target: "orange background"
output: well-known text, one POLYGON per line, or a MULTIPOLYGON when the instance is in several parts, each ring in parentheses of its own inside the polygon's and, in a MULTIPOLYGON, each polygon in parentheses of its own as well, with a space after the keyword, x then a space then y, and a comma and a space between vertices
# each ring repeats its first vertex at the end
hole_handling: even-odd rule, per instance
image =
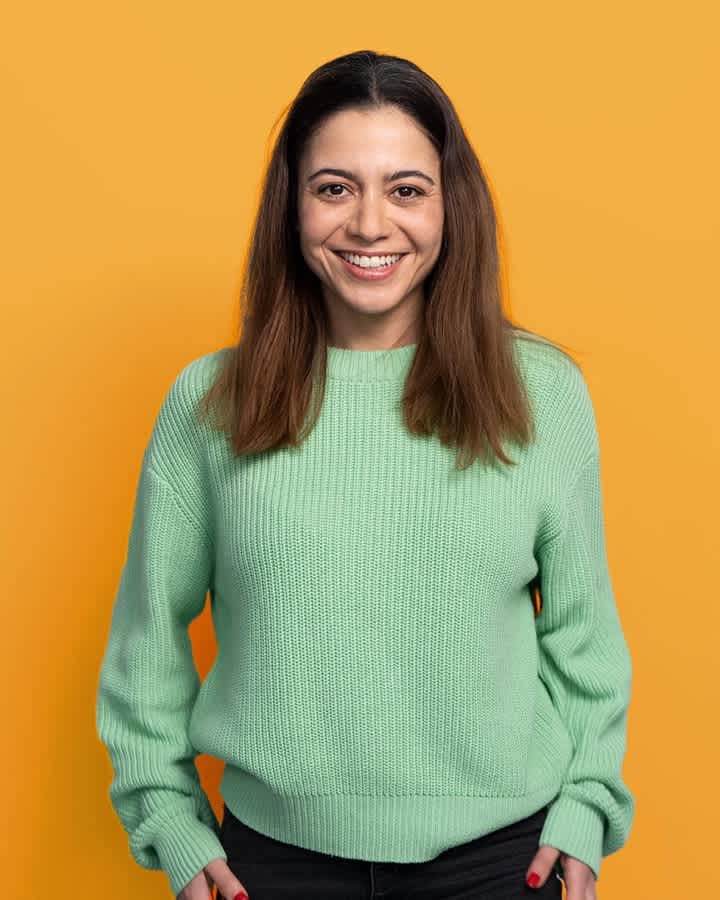
MULTIPOLYGON (((273 5, 146 3, 20 3, 6 8, 0 48, 3 355, 5 509, 3 667, 8 689, 2 791, 3 897, 148 898, 168 896, 166 875, 143 870, 130 859, 125 835, 108 802, 110 766, 93 724, 97 676, 126 545, 141 455, 164 392, 183 364, 232 340, 237 317, 236 289, 272 125, 312 68, 341 53, 368 48, 411 58, 437 79, 452 98, 490 179, 502 225, 509 310, 516 321, 570 345, 587 374, 600 425, 608 550, 616 598, 635 664, 625 777, 637 798, 637 816, 627 847, 604 861, 598 895, 609 900, 708 897, 717 854, 718 488, 717 350, 720 216, 716 49, 719 13, 711 3, 606 2, 583 7, 575 2, 460 4, 273 5)), ((215 652, 208 608, 191 628, 198 668, 204 677, 215 652)), ((219 814, 220 762, 200 756, 200 776, 219 814)))

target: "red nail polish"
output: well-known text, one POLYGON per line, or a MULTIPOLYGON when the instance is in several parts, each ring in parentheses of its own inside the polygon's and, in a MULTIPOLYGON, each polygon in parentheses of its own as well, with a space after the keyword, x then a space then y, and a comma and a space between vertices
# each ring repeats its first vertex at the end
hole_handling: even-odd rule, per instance
POLYGON ((538 873, 532 871, 527 877, 527 884, 531 887, 537 887, 540 881, 540 877, 538 873))
POLYGON ((232 900, 249 900, 247 893, 243 890, 241 889, 235 896, 232 900))

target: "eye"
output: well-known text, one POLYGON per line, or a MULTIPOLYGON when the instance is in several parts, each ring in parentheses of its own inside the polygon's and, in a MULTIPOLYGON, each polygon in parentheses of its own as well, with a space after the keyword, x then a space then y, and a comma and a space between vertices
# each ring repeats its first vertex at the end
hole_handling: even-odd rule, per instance
POLYGON ((330 188, 339 187, 344 188, 345 186, 338 183, 330 184, 324 186, 318 190, 318 194, 329 196, 338 197, 343 195, 335 194, 326 194, 327 189, 330 188))
MULTIPOLYGON (((414 200, 416 195, 419 196, 424 195, 424 192, 414 186, 408 185, 401 185, 394 191, 405 190, 415 191, 415 195, 401 197, 402 200, 414 200)), ((318 190, 318 193, 330 197, 342 197, 342 194, 334 193, 326 193, 328 189, 337 187, 342 188, 346 186, 339 183, 326 184, 318 190)))
MULTIPOLYGON (((407 185, 402 185, 395 190, 409 190, 414 191, 417 196, 423 195, 425 193, 418 189, 413 186, 407 185)), ((402 199, 415 199, 414 195, 409 197, 406 196, 402 199)))

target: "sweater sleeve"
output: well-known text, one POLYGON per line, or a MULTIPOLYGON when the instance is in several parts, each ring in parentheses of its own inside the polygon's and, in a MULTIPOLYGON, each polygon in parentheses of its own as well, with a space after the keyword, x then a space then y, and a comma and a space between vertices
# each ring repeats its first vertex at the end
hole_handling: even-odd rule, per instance
POLYGON ((129 851, 136 862, 144 868, 165 870, 175 896, 213 858, 227 858, 219 839, 219 825, 208 798, 201 786, 195 762, 196 752, 188 736, 189 720, 200 685, 188 632, 189 623, 202 611, 212 575, 212 540, 206 496, 201 479, 202 462, 197 429, 187 411, 193 387, 193 368, 182 371, 166 396, 143 458, 136 493, 126 557, 115 597, 110 628, 100 672, 96 705, 96 727, 101 740, 107 747, 114 772, 109 791, 110 800, 129 838, 129 851))
POLYGON ((541 613, 536 620, 539 654, 539 673, 572 739, 574 750, 559 793, 551 803, 538 843, 550 845, 588 864, 599 879, 601 859, 621 848, 627 840, 634 815, 635 799, 622 779, 621 768, 626 748, 627 711, 631 693, 632 665, 615 602, 608 567, 604 532, 599 453, 589 398, 581 382, 586 424, 592 447, 570 482, 559 529, 538 550, 542 603, 541 613))

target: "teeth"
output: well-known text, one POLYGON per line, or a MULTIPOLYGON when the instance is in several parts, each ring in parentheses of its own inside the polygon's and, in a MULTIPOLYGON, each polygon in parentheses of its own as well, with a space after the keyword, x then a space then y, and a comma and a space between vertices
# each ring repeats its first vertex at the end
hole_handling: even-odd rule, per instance
POLYGON ((392 264, 401 258, 402 254, 398 254, 387 256, 365 256, 340 252, 339 254, 341 257, 355 265, 362 267, 380 267, 392 264))

